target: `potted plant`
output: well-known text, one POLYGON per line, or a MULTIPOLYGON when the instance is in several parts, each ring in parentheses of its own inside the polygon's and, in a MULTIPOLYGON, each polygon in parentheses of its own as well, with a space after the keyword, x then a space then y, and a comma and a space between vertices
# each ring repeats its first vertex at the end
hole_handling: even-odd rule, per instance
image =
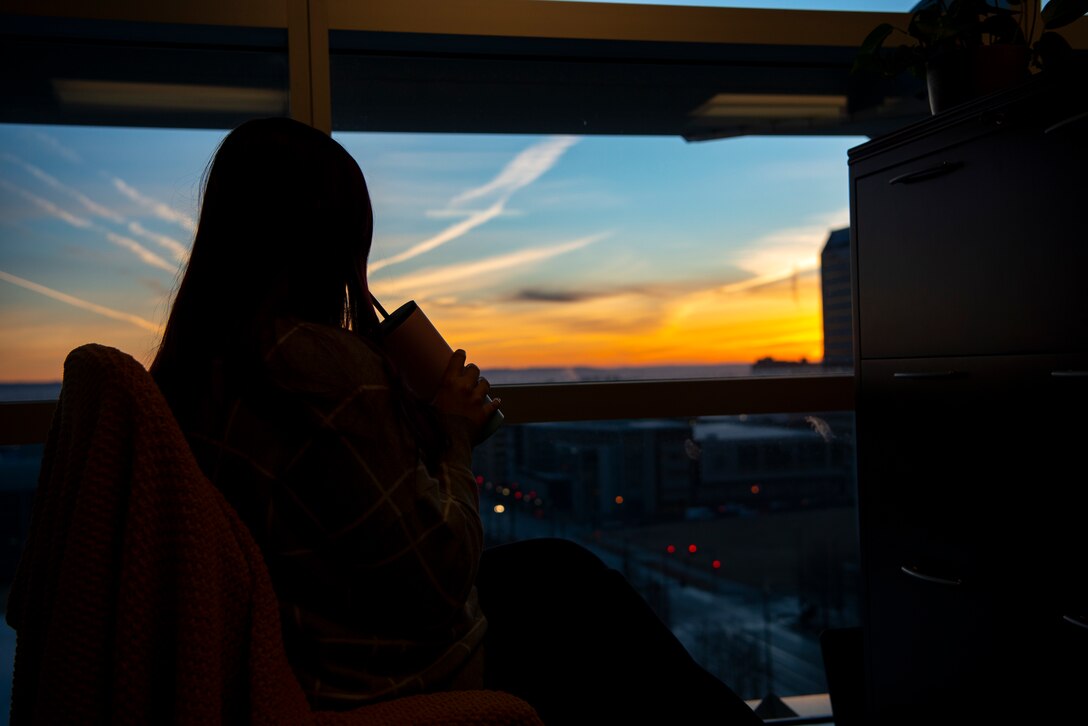
POLYGON ((888 77, 910 72, 925 80, 932 113, 971 98, 998 90, 1026 77, 1034 70, 1058 67, 1072 57, 1072 47, 1054 30, 1075 21, 1088 11, 1088 0, 1052 0, 1040 10, 1041 0, 923 0, 914 7, 906 29, 886 23, 877 26, 866 38, 859 49, 855 64, 855 71, 874 71, 888 77), (906 42, 890 48, 888 41, 898 33, 906 42))

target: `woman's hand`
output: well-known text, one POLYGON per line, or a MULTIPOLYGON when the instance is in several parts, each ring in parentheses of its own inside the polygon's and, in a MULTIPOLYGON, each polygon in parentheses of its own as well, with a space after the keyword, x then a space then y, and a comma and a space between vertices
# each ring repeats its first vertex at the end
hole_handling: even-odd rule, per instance
POLYGON ((499 409, 502 399, 488 399, 490 385, 486 379, 481 377, 479 368, 474 364, 466 364, 466 352, 459 349, 454 352, 448 364, 434 401, 434 406, 443 413, 457 415, 468 419, 477 433, 495 411, 499 409))

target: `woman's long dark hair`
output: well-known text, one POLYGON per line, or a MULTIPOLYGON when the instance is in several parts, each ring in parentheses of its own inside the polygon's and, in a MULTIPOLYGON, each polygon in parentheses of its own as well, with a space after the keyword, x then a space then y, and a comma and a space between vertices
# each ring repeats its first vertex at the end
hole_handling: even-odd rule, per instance
POLYGON ((220 377, 232 389, 247 372, 241 369, 252 367, 271 321, 286 316, 344 327, 368 336, 378 324, 366 286, 365 266, 373 231, 372 209, 365 179, 359 167, 345 149, 327 135, 303 123, 283 118, 251 120, 235 128, 221 143, 205 176, 199 222, 186 272, 178 288, 162 341, 150 370, 180 419, 186 419, 185 401, 220 377))

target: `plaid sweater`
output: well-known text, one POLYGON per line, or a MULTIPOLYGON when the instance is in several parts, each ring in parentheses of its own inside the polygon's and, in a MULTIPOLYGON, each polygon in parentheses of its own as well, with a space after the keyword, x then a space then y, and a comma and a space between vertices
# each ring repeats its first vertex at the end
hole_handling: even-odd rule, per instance
POLYGON ((208 420, 207 430, 186 432, 203 470, 238 510, 264 552, 278 597, 288 658, 311 702, 323 708, 344 708, 402 695, 454 687, 480 687, 467 664, 483 637, 487 622, 478 608, 474 583, 482 547, 477 488, 471 469, 471 442, 467 420, 449 416, 443 422, 450 439, 438 461, 427 467, 378 353, 364 340, 340 328, 279 320, 256 384, 208 420))

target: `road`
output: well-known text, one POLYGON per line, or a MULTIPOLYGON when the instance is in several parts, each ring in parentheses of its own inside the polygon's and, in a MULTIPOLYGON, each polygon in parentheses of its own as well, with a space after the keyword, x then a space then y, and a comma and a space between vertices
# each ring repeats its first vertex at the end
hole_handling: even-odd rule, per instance
POLYGON ((624 572, 657 611, 696 660, 747 699, 760 698, 769 693, 784 696, 826 693, 827 689, 817 633, 803 633, 796 628, 800 606, 795 596, 768 596, 757 588, 706 575, 706 567, 690 567, 681 558, 668 558, 662 553, 653 553, 622 542, 610 542, 606 532, 595 537, 589 528, 536 519, 527 512, 511 508, 497 515, 486 500, 481 508, 485 530, 501 541, 539 537, 560 537, 577 541, 595 552, 609 565, 624 572))

